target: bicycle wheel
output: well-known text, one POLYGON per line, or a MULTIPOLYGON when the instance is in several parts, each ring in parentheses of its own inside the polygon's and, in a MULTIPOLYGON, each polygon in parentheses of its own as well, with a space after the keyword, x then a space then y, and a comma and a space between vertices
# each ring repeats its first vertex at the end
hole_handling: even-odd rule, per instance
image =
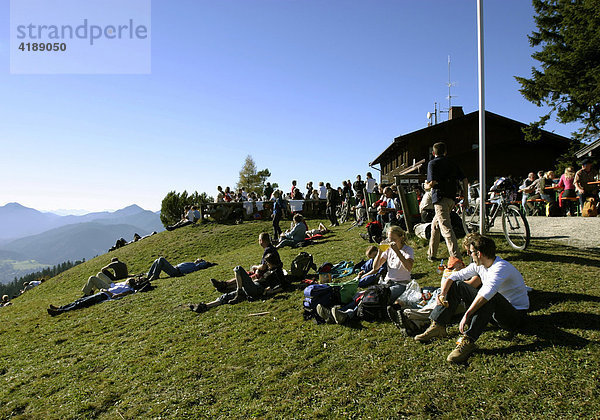
POLYGON ((479 231, 479 227, 480 215, 479 207, 477 202, 473 203, 470 203, 468 207, 463 209, 461 216, 464 230, 466 234, 479 231))
POLYGON ((348 220, 349 216, 349 207, 346 201, 342 206, 340 210, 340 215, 339 217, 342 224, 346 222, 348 220))
POLYGON ((503 231, 507 241, 511 247, 517 250, 524 250, 529 245, 530 237, 530 229, 527 220, 517 207, 513 205, 509 205, 503 213, 502 218, 502 223, 503 231))

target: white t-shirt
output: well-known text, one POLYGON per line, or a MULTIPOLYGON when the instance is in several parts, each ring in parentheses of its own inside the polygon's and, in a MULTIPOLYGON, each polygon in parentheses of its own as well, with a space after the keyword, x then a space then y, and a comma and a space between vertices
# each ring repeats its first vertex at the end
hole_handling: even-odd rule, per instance
POLYGON ((324 186, 319 186, 319 199, 323 199, 323 200, 327 198, 327 188, 324 186))
POLYGON ((111 287, 107 290, 111 293, 114 294, 118 294, 129 291, 133 291, 133 289, 127 284, 127 280, 122 282, 116 283, 111 283, 111 287))
POLYGON ((376 182, 377 181, 373 178, 367 178, 365 181, 367 194, 368 193, 373 193, 376 182))
POLYGON ((462 281, 467 280, 476 275, 480 275, 482 285, 477 294, 489 301, 496 293, 500 293, 516 310, 524 310, 529 308, 529 298, 527 292, 527 287, 521 274, 513 265, 497 256, 491 266, 487 269, 482 265, 477 265, 473 263, 461 270, 452 274, 449 278, 454 281, 462 281))
MULTIPOLYGON (((381 282, 383 283, 392 285, 394 283, 407 284, 411 279, 410 272, 403 265, 400 259, 393 249, 391 247, 382 253, 382 256, 387 259, 387 264, 388 270, 385 279, 381 282)), ((414 251, 409 245, 405 245, 399 250, 405 259, 412 259, 414 262, 414 251)))

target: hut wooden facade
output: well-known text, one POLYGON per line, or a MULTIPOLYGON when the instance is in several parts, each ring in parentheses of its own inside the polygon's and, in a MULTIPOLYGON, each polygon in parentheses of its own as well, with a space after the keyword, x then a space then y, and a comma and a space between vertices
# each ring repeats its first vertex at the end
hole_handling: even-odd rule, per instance
MULTIPOLYGON (((478 111, 464 115, 461 107, 453 107, 450 111, 450 120, 397 137, 370 165, 380 164, 381 176, 381 183, 385 184, 393 182, 393 175, 426 174, 428 160, 432 159, 432 145, 441 140, 447 144, 448 156, 458 163, 469 180, 478 179, 478 111)), ((526 124, 486 111, 486 153, 487 175, 489 179, 499 176, 511 175, 518 179, 525 178, 529 172, 552 169, 558 156, 564 153, 569 147, 571 140, 567 138, 544 130, 540 140, 535 142, 527 142, 522 131, 526 124)))

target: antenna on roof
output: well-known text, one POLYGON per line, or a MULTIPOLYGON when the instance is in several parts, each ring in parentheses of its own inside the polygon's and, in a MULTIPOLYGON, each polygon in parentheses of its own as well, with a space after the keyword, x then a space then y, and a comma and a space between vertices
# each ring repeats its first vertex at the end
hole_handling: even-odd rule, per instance
POLYGON ((428 123, 428 127, 438 123, 438 115, 437 102, 434 102, 434 113, 428 112, 427 115, 428 123))
POLYGON ((448 103, 448 109, 452 108, 451 103, 452 98, 456 97, 458 96, 452 96, 451 93, 451 87, 456 85, 455 83, 451 82, 451 59, 449 54, 448 57, 448 84, 447 82, 448 90, 448 97, 447 95, 448 103))

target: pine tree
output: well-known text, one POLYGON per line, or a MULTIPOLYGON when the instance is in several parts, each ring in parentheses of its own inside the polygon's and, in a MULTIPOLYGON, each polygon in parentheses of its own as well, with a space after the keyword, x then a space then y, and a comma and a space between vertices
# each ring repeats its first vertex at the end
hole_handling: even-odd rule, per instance
POLYGON ((236 185, 236 189, 243 188, 248 192, 254 192, 261 195, 266 181, 271 175, 270 170, 266 169, 258 171, 255 163, 251 155, 248 155, 242 168, 239 173, 239 180, 236 185))
POLYGON ((515 77, 521 86, 520 91, 526 99, 540 107, 546 105, 550 107, 549 112, 541 116, 539 120, 530 124, 526 132, 528 140, 539 138, 539 131, 555 112, 556 121, 563 123, 578 122, 583 124, 582 128, 573 133, 574 138, 581 140, 594 140, 600 136, 600 0, 533 0, 536 16, 534 16, 538 30, 533 32, 528 38, 532 47, 540 47, 531 56, 540 63, 540 69, 532 68, 532 78, 515 77))

